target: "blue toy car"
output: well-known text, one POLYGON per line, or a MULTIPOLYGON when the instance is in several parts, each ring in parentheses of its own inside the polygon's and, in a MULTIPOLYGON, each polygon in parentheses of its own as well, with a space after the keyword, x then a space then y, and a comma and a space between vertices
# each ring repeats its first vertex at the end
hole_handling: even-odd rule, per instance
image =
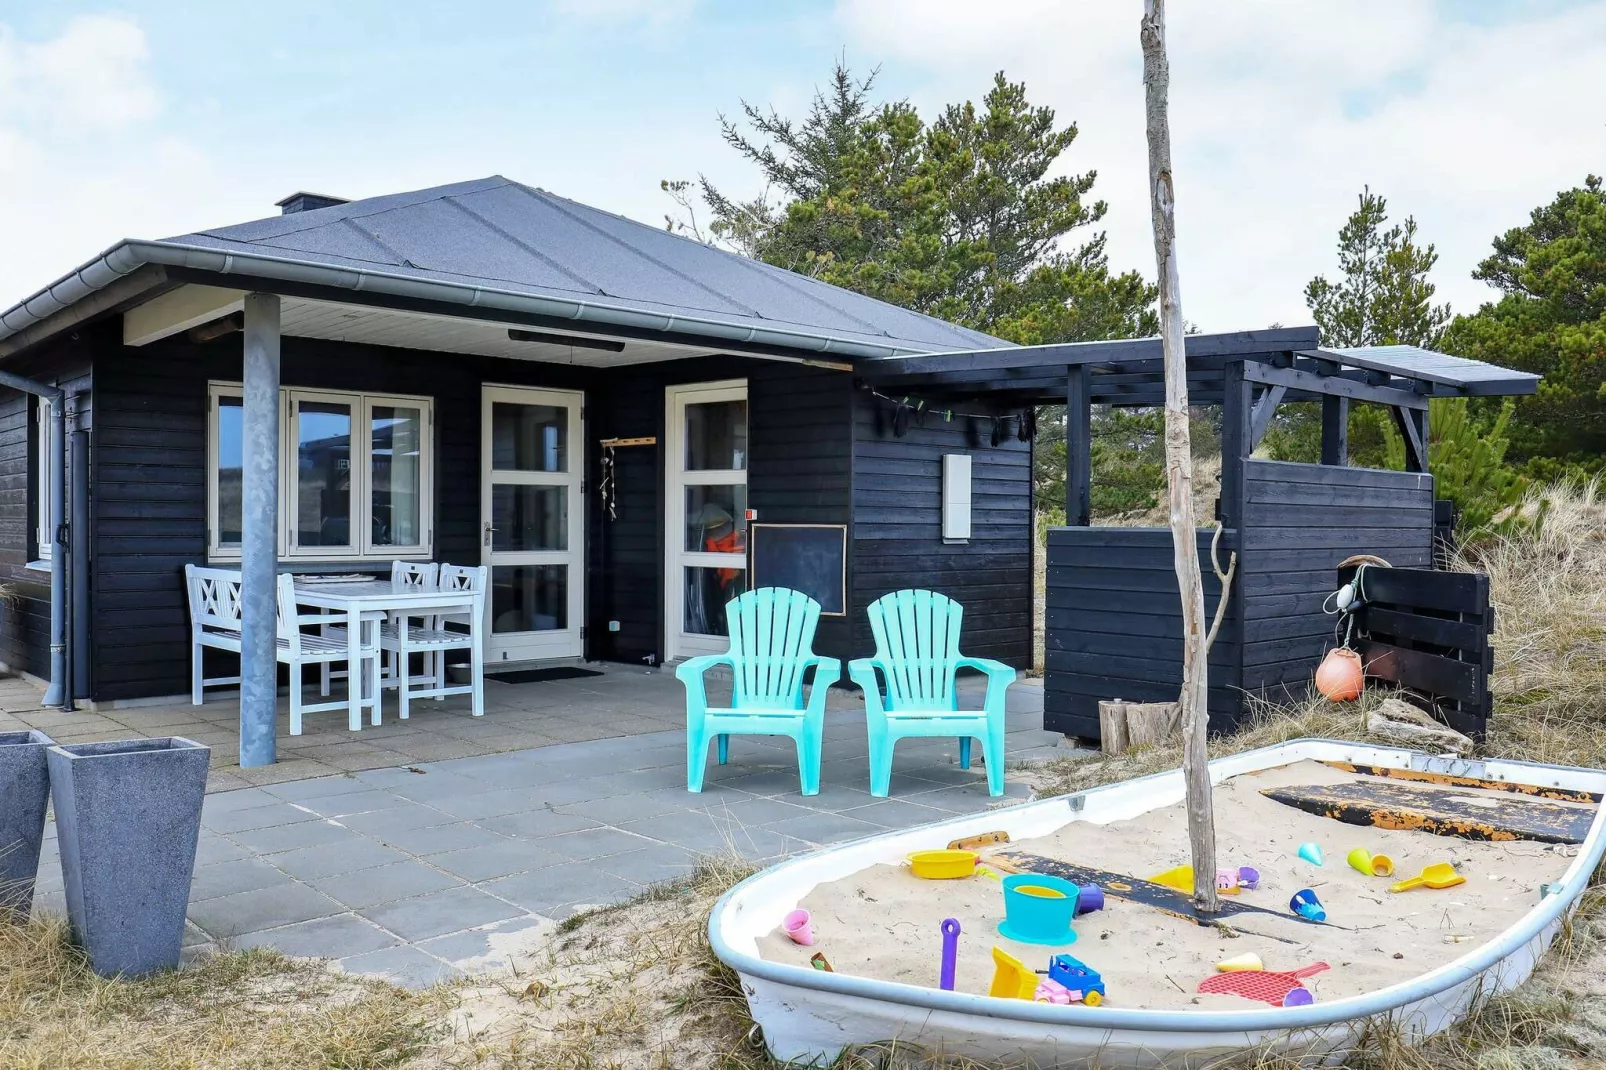
POLYGON ((1070 991, 1073 1000, 1079 1000, 1087 1006, 1098 1006, 1103 1002, 1106 990, 1100 974, 1083 962, 1067 954, 1058 954, 1050 958, 1048 978, 1070 991))

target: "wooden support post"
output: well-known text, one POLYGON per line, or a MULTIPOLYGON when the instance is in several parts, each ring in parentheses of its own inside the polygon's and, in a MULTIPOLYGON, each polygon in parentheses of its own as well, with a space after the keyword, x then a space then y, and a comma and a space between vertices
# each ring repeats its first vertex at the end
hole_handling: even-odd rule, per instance
POLYGON ((1322 436, 1321 461, 1322 465, 1346 466, 1348 462, 1348 429, 1349 399, 1326 394, 1322 399, 1322 436))
POLYGON ((1277 408, 1286 393, 1287 388, 1279 384, 1265 386, 1259 398, 1254 402, 1248 445, 1248 450, 1251 455, 1269 429, 1277 408))
POLYGON ((1409 409, 1397 406, 1391 406, 1391 411, 1397 428, 1405 441, 1406 470, 1410 472, 1429 472, 1428 463, 1426 432, 1426 410, 1409 409))
POLYGON ((1244 364, 1240 361, 1230 363, 1223 369, 1222 448, 1219 518, 1224 527, 1237 528, 1241 524, 1244 463, 1252 451, 1252 384, 1244 377, 1244 364))
POLYGON ((1066 512, 1065 523, 1069 526, 1089 526, 1091 518, 1091 409, 1090 368, 1084 364, 1068 367, 1066 399, 1066 512))

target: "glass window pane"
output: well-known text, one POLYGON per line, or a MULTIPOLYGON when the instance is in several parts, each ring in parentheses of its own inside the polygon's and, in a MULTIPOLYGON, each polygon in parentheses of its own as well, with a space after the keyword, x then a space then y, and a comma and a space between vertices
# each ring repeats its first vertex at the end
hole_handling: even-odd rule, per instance
POLYGON ((492 497, 493 551, 562 551, 568 548, 567 532, 568 522, 568 488, 561 486, 542 486, 493 484, 492 497))
POLYGON ((496 634, 566 629, 568 604, 567 565, 514 565, 492 567, 491 574, 492 629, 496 634))
POLYGON ((685 411, 685 470, 744 470, 746 466, 747 404, 745 400, 687 404, 685 411))
POLYGON ((423 543, 421 506, 423 413, 419 407, 376 406, 371 409, 371 499, 373 544, 380 546, 417 546, 423 543))
POLYGON ((684 571, 685 595, 684 629, 687 633, 720 636, 728 635, 726 624, 726 604, 746 591, 745 569, 738 568, 686 567, 684 571))
POLYGON ((218 528, 217 541, 220 547, 239 547, 242 541, 243 403, 240 397, 220 396, 218 400, 217 423, 216 427, 218 528))
POLYGON ((314 401, 298 402, 296 424, 297 454, 296 525, 297 545, 304 547, 345 547, 351 544, 351 405, 342 403, 314 401))
POLYGON ((685 487, 685 516, 687 520, 684 549, 690 551, 736 553, 745 552, 747 526, 746 513, 747 489, 745 485, 702 485, 685 487))
POLYGON ((567 407, 535 404, 492 402, 492 464, 494 469, 508 471, 568 472, 567 442, 569 411, 567 407))

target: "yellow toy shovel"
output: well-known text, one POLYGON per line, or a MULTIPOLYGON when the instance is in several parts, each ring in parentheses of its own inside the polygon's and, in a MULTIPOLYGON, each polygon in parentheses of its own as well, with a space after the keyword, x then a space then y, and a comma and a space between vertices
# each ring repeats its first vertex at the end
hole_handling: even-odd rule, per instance
POLYGON ((1442 862, 1428 865, 1420 875, 1391 885, 1390 892, 1403 892, 1421 887, 1436 889, 1444 889, 1464 883, 1465 878, 1457 872, 1451 864, 1442 862))

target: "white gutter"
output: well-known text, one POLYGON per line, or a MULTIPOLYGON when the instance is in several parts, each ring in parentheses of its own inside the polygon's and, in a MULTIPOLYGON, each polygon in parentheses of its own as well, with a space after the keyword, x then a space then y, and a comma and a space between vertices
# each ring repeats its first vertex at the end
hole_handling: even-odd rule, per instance
POLYGON ((739 344, 766 345, 802 351, 862 358, 898 356, 926 352, 903 344, 881 343, 779 327, 758 327, 695 315, 648 312, 606 300, 539 296, 499 287, 423 279, 386 270, 313 264, 292 258, 253 252, 231 251, 174 242, 128 239, 0 315, 0 341, 40 323, 145 265, 160 265, 224 275, 237 275, 551 318, 605 326, 697 336, 739 344))

